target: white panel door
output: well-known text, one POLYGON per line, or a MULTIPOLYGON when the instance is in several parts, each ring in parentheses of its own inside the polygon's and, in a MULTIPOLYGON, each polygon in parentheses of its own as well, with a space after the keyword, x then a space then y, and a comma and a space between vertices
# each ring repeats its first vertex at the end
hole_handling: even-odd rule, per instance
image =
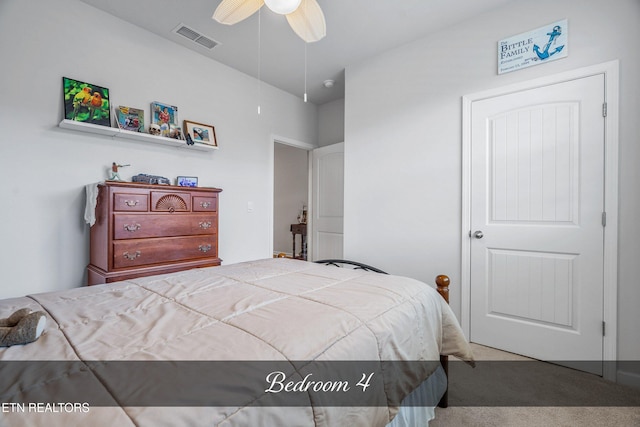
MULTIPOLYGON (((602 361, 603 352, 603 247, 604 231, 602 220, 604 201, 604 75, 596 75, 566 82, 476 101, 472 103, 471 154, 471 341, 543 360, 556 361, 602 361)), ((585 369, 602 374, 602 363, 594 363, 585 369)))
POLYGON ((344 200, 344 143, 339 143, 312 150, 312 202, 311 211, 312 239, 311 260, 332 259, 343 259, 343 222, 344 200))

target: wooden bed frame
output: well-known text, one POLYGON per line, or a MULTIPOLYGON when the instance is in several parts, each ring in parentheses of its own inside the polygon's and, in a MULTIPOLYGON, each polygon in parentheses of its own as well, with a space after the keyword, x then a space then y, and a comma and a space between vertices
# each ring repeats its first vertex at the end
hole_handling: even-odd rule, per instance
MULTIPOLYGON (((342 267, 342 265, 351 265, 355 269, 359 269, 384 274, 389 274, 381 270, 371 266, 357 262, 348 260, 332 259, 327 259, 323 260, 313 261, 316 263, 328 265, 332 265, 338 267, 342 267)), ((444 275, 439 275, 435 278, 436 288, 437 292, 441 295, 444 300, 449 304, 449 290, 450 280, 448 276, 444 275)), ((446 390, 438 404, 439 407, 444 408, 448 408, 448 385, 446 390)), ((440 356, 440 361, 446 376, 448 377, 448 356, 440 356)))

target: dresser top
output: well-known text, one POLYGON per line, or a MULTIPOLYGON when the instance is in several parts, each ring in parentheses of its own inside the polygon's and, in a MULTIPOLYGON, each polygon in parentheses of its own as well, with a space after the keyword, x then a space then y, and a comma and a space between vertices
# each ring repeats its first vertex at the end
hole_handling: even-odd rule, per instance
POLYGON ((151 189, 159 190, 180 191, 192 191, 215 192, 221 192, 222 189, 210 187, 191 187, 170 185, 156 184, 152 184, 137 182, 113 181, 108 180, 103 183, 99 185, 117 188, 128 188, 151 189))

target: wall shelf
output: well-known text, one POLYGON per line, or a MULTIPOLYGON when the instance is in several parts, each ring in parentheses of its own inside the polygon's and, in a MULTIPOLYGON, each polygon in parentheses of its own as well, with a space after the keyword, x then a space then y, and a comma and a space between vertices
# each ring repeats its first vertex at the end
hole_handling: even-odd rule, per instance
POLYGON ((109 136, 113 137, 145 142, 153 144, 160 144, 188 149, 192 149, 204 151, 210 151, 215 150, 219 147, 205 144, 196 143, 193 145, 187 145, 186 141, 151 135, 146 133, 134 132, 113 127, 110 127, 64 119, 60 123, 58 127, 77 131, 109 136))

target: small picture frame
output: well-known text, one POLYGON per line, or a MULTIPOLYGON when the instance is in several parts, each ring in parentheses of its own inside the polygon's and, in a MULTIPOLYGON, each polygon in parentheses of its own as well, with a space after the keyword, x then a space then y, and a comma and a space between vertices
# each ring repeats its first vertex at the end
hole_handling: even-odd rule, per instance
POLYGON ((184 133, 195 143, 205 144, 217 147, 217 143, 214 126, 209 125, 190 121, 184 119, 184 124, 183 129, 184 133))
POLYGON ((114 107, 116 118, 119 128, 122 129, 135 132, 144 132, 144 111, 136 108, 124 106, 114 107))
POLYGON ((197 187, 198 185, 198 178, 196 177, 184 176, 178 176, 176 182, 178 186, 185 187, 197 187))
POLYGON ((111 127, 111 110, 109 96, 109 89, 96 85, 65 77, 63 77, 63 94, 65 119, 111 127))
POLYGON ((160 126, 160 136, 170 137, 171 131, 173 129, 179 128, 178 123, 178 107, 156 101, 151 103, 151 123, 160 126))

